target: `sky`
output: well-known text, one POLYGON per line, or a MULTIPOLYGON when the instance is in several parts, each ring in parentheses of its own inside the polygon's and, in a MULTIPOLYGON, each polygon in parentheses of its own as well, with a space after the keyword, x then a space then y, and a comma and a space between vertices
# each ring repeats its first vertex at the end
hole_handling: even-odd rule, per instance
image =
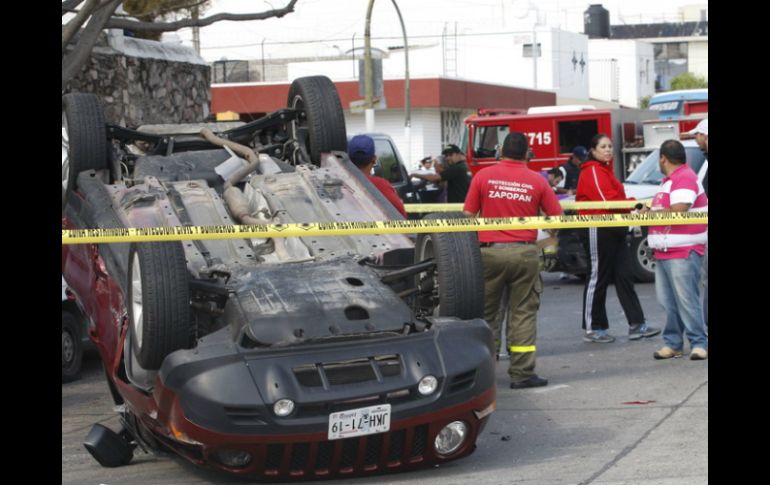
MULTIPOLYGON (((678 21, 678 7, 708 3, 702 0, 503 0, 396 0, 403 16, 410 44, 428 41, 426 36, 440 36, 445 29, 462 33, 531 31, 533 24, 577 32, 583 32, 583 14, 590 4, 601 3, 610 13, 611 25, 671 21, 678 21)), ((293 55, 328 55, 338 52, 343 53, 353 46, 362 47, 368 0, 298 0, 294 11, 283 18, 244 22, 220 22, 201 29, 201 54, 207 61, 261 58, 263 48, 267 59, 293 55)), ((402 45, 400 24, 392 0, 376 0, 373 8, 371 30, 372 37, 394 37, 378 41, 387 45, 402 45)), ((261 11, 284 6, 287 0, 213 0, 205 16, 224 11, 235 13, 261 11)), ((176 34, 183 43, 191 45, 192 33, 187 29, 176 34)))

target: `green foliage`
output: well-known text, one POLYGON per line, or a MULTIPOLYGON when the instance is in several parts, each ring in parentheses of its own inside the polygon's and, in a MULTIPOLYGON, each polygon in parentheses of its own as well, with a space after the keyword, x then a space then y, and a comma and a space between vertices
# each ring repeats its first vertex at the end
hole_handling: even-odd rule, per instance
POLYGON ((651 98, 651 95, 650 95, 642 97, 639 101, 639 105, 640 109, 646 109, 649 107, 649 103, 651 98))
MULTIPOLYGON (((124 10, 129 14, 144 22, 153 22, 170 14, 181 13, 188 15, 192 14, 193 10, 201 12, 209 6, 210 0, 125 0, 123 3, 124 10)), ((137 32, 135 35, 140 38, 152 40, 159 40, 162 34, 149 32, 137 32)))
POLYGON ((671 81, 671 90, 695 89, 702 88, 708 88, 708 81, 702 76, 693 74, 688 72, 689 73, 684 73, 674 77, 671 81))

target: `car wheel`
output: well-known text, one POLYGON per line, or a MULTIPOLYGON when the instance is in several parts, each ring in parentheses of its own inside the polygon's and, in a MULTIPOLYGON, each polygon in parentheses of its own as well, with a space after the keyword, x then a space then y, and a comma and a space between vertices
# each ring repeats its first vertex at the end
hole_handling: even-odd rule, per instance
POLYGON ((106 131, 106 123, 103 109, 99 100, 95 95, 86 93, 71 93, 62 97, 62 187, 64 192, 72 190, 76 187, 76 178, 79 173, 86 170, 94 170, 109 169, 108 145, 106 131))
POLYGON ((305 150, 313 164, 320 165, 321 153, 334 150, 347 151, 347 142, 344 116, 338 93, 334 84, 330 79, 324 76, 310 76, 296 79, 291 85, 288 96, 287 105, 298 112, 298 116, 291 124, 291 136, 300 142, 300 148, 305 150))
POLYGON ((180 242, 153 242, 132 245, 129 252, 128 284, 128 310, 132 349, 139 363, 144 369, 157 370, 169 353, 189 346, 192 334, 191 327, 189 280, 183 247, 180 242))
POLYGON ((75 317, 68 312, 62 310, 62 382, 70 382, 76 380, 80 377, 80 370, 82 362, 82 344, 80 334, 77 327, 78 323, 75 317))
MULTIPOLYGON (((417 276, 418 291, 416 312, 438 316, 453 316, 463 319, 481 318, 483 314, 483 299, 484 283, 481 257, 477 235, 472 232, 456 232, 452 233, 426 233, 418 234, 415 247, 415 263, 433 258, 436 263, 435 270, 427 271, 417 276)), ((423 219, 435 219, 464 218, 464 214, 458 212, 428 213, 423 219)))
POLYGON ((632 255, 632 272, 636 281, 646 283, 655 281, 655 270, 656 262, 652 250, 649 246, 646 234, 642 237, 632 237, 630 246, 632 255))

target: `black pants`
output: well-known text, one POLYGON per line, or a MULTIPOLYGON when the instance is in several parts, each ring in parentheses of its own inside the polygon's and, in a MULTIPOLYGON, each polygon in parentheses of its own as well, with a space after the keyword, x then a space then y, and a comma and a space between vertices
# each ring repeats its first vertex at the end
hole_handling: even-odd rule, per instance
POLYGON ((626 239, 628 227, 615 227, 613 228, 592 228, 582 231, 581 238, 588 253, 589 267, 583 298, 583 308, 582 329, 605 330, 609 327, 605 304, 608 284, 614 283, 619 300, 630 326, 643 323, 645 319, 639 300, 634 288, 631 264, 631 253, 626 239))

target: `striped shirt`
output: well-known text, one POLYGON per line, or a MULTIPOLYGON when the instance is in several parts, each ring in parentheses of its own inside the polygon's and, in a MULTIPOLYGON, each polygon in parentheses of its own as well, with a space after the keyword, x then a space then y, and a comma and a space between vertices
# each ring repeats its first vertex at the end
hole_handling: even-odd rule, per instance
MULTIPOLYGON (((656 259, 686 259, 691 250, 704 255, 708 232, 708 224, 689 224, 687 225, 657 226, 649 226, 648 243, 653 248, 656 259)), ((687 212, 708 212, 708 199, 702 185, 698 180, 697 175, 688 165, 684 164, 662 180, 661 189, 653 199, 651 207, 653 211, 670 209, 672 204, 687 203, 691 205, 687 212)))

